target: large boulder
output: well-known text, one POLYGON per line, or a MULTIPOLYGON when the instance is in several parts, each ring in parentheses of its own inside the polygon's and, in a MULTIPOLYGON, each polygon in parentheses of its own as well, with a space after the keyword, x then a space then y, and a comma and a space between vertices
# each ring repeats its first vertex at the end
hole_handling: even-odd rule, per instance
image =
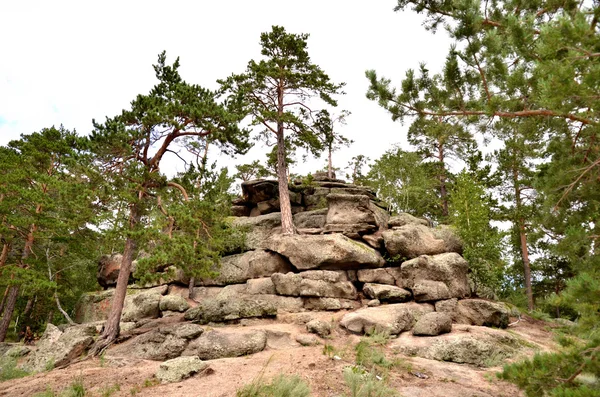
POLYGON ((384 240, 385 248, 392 257, 406 258, 410 259, 423 255, 432 255, 441 254, 449 251, 445 241, 437 237, 431 228, 418 224, 408 224, 400 227, 385 231, 382 234, 384 240))
POLYGON ((190 306, 186 299, 181 296, 177 295, 167 295, 162 297, 161 298, 159 304, 159 308, 161 312, 167 311, 178 312, 184 312, 189 309, 190 306))
POLYGON ((203 360, 209 360, 230 357, 238 357, 256 353, 265 349, 267 342, 267 333, 263 330, 255 330, 251 329, 249 330, 231 332, 231 331, 212 330, 205 333, 190 343, 182 354, 184 356, 196 356, 203 360))
POLYGON ((422 336, 436 336, 445 333, 451 332, 452 328, 452 318, 446 313, 431 312, 423 315, 416 323, 413 329, 413 335, 422 336))
POLYGON ((208 364, 197 357, 179 357, 163 362, 160 366, 156 374, 157 379, 162 383, 172 383, 179 382, 205 370, 208 368, 208 364))
POLYGON ((415 300, 427 301, 439 299, 458 298, 462 298, 469 295, 469 286, 467 277, 468 265, 466 261, 458 254, 454 253, 447 253, 432 256, 424 255, 414 259, 402 263, 401 270, 400 286, 412 290, 415 296, 415 300))
POLYGON ((264 242, 264 248, 276 252, 289 259, 293 266, 300 270, 306 270, 319 268, 338 269, 348 269, 362 267, 381 267, 386 263, 380 253, 363 243, 352 240, 339 234, 331 235, 280 235, 272 236, 264 242))
POLYGON ((429 226, 429 222, 426 219, 418 218, 414 216, 407 213, 400 213, 400 214, 393 216, 389 218, 388 223, 389 228, 396 228, 411 224, 429 226))
POLYGON ((406 355, 416 356, 434 360, 487 367, 492 367, 500 365, 523 349, 523 347, 518 338, 504 331, 477 327, 470 326, 463 328, 458 328, 452 332, 429 338, 422 338, 418 336, 414 336, 410 333, 405 333, 391 343, 390 348, 406 355))
POLYGON ((375 224, 376 222, 375 215, 370 208, 370 198, 365 195, 339 194, 332 194, 327 195, 328 209, 326 223, 329 224, 358 224, 362 223, 369 224, 375 224))
POLYGON ((316 210, 300 212, 293 216, 293 222, 295 226, 299 229, 319 229, 325 226, 328 209, 325 208, 316 210))
POLYGON ((263 241, 272 235, 280 233, 281 219, 281 213, 270 213, 272 214, 262 215, 254 217, 238 217, 233 219, 232 225, 245 233, 245 237, 244 250, 252 250, 259 249, 263 241))
POLYGON ((98 292, 88 292, 83 294, 77 303, 75 309, 74 321, 80 324, 106 320, 112 304, 112 298, 114 294, 114 289, 109 289, 109 290, 98 292))
POLYGON ((404 331, 410 330, 422 315, 434 311, 433 305, 428 304, 406 303, 400 303, 381 306, 364 308, 347 314, 341 320, 340 325, 352 332, 362 334, 367 334, 375 331, 387 333, 391 335, 396 335, 404 331))
POLYGON ((279 197, 278 182, 274 180, 262 180, 254 180, 242 182, 241 186, 243 199, 247 203, 255 204, 279 197))
POLYGON ((284 274, 280 273, 276 273, 271 276, 272 281, 278 294, 288 296, 317 297, 324 297, 354 299, 357 297, 357 292, 352 282, 348 281, 344 274, 339 272, 318 270, 298 273, 291 273, 284 274))
POLYGON ((377 299, 383 302, 404 302, 410 300, 411 296, 412 296, 411 292, 403 288, 395 286, 383 284, 367 283, 363 285, 363 291, 366 296, 372 299, 377 299))
POLYGON ((95 327, 91 326, 75 326, 67 328, 63 333, 57 327, 52 324, 48 323, 45 331, 42 337, 37 344, 37 350, 29 355, 23 367, 28 370, 34 372, 38 372, 50 369, 67 364, 84 353, 89 346, 94 342, 93 335, 95 335, 95 327))
POLYGON ((244 318, 263 317, 274 317, 277 313, 277 305, 271 301, 264 298, 264 295, 236 295, 232 297, 219 296, 202 300, 198 306, 187 311, 184 316, 186 320, 204 324, 211 322, 222 322, 244 318))
POLYGON ((235 255, 221 257, 220 268, 213 269, 219 273, 217 277, 199 279, 196 284, 204 286, 220 286, 245 283, 247 280, 255 278, 268 277, 277 272, 288 272, 292 270, 290 265, 286 260, 276 253, 262 250, 257 250, 235 255))
POLYGON ((462 300, 459 300, 454 315, 454 320, 458 323, 501 328, 507 328, 509 321, 509 314, 510 312, 506 305, 502 303, 489 301, 480 299, 466 299, 462 300))
POLYGON ((122 260, 122 254, 113 254, 111 255, 103 255, 100 259, 98 263, 97 276, 97 280, 100 285, 105 288, 116 285, 119 273, 122 260))
POLYGON ((358 281, 365 283, 375 283, 382 284, 397 285, 401 278, 400 267, 385 267, 387 268, 367 269, 361 269, 357 271, 357 275, 358 281))
POLYGON ((168 326, 160 327, 144 334, 138 336, 131 340, 117 346, 109 351, 110 356, 119 357, 123 356, 151 360, 162 361, 174 358, 180 356, 187 346, 190 340, 195 339, 203 333, 204 329, 197 324, 181 323, 168 326))
POLYGON ((121 318, 121 321, 126 322, 137 321, 144 318, 159 318, 160 310, 159 306, 161 298, 168 290, 168 286, 163 286, 142 290, 139 292, 127 295, 125 299, 124 306, 121 318))

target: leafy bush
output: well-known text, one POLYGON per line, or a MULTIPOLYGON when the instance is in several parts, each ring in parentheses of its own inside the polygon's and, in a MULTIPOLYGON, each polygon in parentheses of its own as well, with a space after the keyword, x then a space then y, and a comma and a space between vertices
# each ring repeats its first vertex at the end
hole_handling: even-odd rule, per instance
POLYGON ((240 390, 237 391, 236 396, 239 397, 310 397, 310 388, 306 382, 296 375, 288 376, 282 374, 274 378, 271 383, 268 384, 263 381, 262 374, 257 379, 240 390))

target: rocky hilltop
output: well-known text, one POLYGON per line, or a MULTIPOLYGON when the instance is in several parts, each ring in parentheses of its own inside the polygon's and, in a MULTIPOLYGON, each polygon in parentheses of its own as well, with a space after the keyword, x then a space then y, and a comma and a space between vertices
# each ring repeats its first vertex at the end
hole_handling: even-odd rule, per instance
MULTIPOLYGON (((232 223, 247 233, 242 252, 222 257, 216 277, 199 279, 191 287, 189 279, 174 269, 153 285, 143 286, 131 279, 122 317, 120 342, 107 352, 108 356, 157 361, 174 360, 186 368, 206 369, 205 361, 255 354, 264 350, 316 345, 335 335, 380 334, 399 337, 393 343, 396 352, 430 359, 480 365, 490 359, 512 357, 520 348, 519 338, 499 330, 482 331, 483 327, 507 328, 511 310, 504 304, 471 296, 468 274, 469 266, 463 257, 461 242, 447 226, 433 227, 429 221, 406 214, 391 216, 370 189, 317 175, 309 184, 298 182, 290 185, 296 235, 281 235, 277 182, 268 180, 249 181, 242 184, 243 196, 234 202, 232 223)), ((55 328, 51 323, 35 351, 19 352, 25 367, 35 370, 64 364, 88 349, 107 316, 120 264, 120 254, 102 257, 99 263, 98 281, 106 290, 85 295, 77 307, 76 320, 83 326, 55 328)), ((158 378, 169 382, 174 380, 163 374, 158 378)))

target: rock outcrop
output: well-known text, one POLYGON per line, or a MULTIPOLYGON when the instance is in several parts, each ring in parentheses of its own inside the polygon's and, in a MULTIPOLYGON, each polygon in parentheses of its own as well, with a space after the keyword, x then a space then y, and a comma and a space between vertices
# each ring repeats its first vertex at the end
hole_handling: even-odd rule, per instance
MULTIPOLYGON (((246 181, 242 186, 243 196, 235 201, 230 225, 246 237, 243 247, 222 257, 209 276, 195 279, 195 286, 181 271, 171 268, 176 277, 164 277, 154 289, 131 285, 121 319, 133 330, 131 339, 113 349, 113 354, 153 360, 169 360, 182 356, 195 358, 180 363, 185 367, 203 367, 202 361, 255 353, 278 343, 267 344, 267 332, 248 327, 232 332, 220 329, 205 330, 202 325, 227 324, 252 324, 260 318, 276 318, 309 311, 350 311, 337 315, 341 329, 358 334, 381 332, 391 335, 431 336, 423 339, 447 338, 455 324, 500 327, 507 327, 509 311, 503 304, 480 299, 472 299, 467 276, 468 264, 462 256, 462 243, 450 227, 442 226, 432 227, 431 222, 406 214, 390 215, 371 189, 318 175, 309 183, 291 183, 290 188, 294 224, 298 234, 282 235, 277 181, 246 181), (173 323, 139 335, 138 328, 152 319, 173 323)), ((474 341, 464 336, 417 349, 416 354, 459 362, 478 363, 470 349, 482 354, 487 350, 485 338, 474 341)), ((78 306, 76 318, 80 323, 106 319, 114 289, 85 295, 78 306)), ((305 334, 285 336, 287 343, 309 345, 320 343, 317 336, 326 337, 341 331, 333 323, 307 317, 305 334)), ((101 259, 98 278, 102 286, 110 287, 118 274, 119 255, 112 255, 101 259)), ((42 345, 56 343, 63 336, 50 330, 42 345)), ((180 379, 179 370, 173 370, 173 379, 180 379)), ((38 369, 41 363, 31 358, 38 369)), ((84 338, 79 346, 87 346, 84 338)), ((70 349, 76 353, 81 347, 70 349)), ((75 353, 64 353, 61 358, 75 353)))

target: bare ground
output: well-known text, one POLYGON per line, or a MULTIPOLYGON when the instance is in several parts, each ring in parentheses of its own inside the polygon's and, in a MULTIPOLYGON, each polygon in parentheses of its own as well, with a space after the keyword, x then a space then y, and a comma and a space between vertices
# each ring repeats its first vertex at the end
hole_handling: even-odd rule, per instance
MULTIPOLYGON (((250 356, 210 360, 211 373, 196 376, 179 383, 159 385, 154 376, 161 362, 114 357, 87 360, 68 367, 0 383, 0 396, 16 396, 23 397, 50 390, 59 393, 80 378, 83 382, 88 396, 141 396, 156 397, 179 396, 225 397, 236 396, 236 391, 259 377, 268 380, 278 374, 297 374, 308 382, 314 397, 329 397, 342 396, 347 393, 342 374, 344 368, 354 364, 354 347, 361 338, 336 329, 330 339, 323 339, 322 343, 330 344, 341 359, 333 359, 323 354, 323 345, 304 347, 297 344, 294 338, 296 334, 305 332, 301 315, 280 316, 278 322, 261 320, 249 321, 229 326, 232 330, 246 328, 259 328, 267 330, 269 337, 268 348, 264 351, 250 356), (106 394, 111 387, 112 393, 106 394)), ((389 373, 389 385, 398 391, 399 395, 406 397, 510 397, 523 395, 515 386, 498 380, 494 375, 500 368, 484 369, 466 365, 398 355, 390 348, 386 348, 386 355, 391 359, 398 358, 401 364, 389 373), (428 378, 424 379, 417 377, 424 375, 428 378)), ((508 331, 526 341, 530 347, 524 347, 522 357, 526 357, 537 351, 547 351, 556 348, 548 324, 525 318, 508 331)), ((337 321, 344 313, 311 314, 311 319, 319 316, 323 319, 337 321)))

